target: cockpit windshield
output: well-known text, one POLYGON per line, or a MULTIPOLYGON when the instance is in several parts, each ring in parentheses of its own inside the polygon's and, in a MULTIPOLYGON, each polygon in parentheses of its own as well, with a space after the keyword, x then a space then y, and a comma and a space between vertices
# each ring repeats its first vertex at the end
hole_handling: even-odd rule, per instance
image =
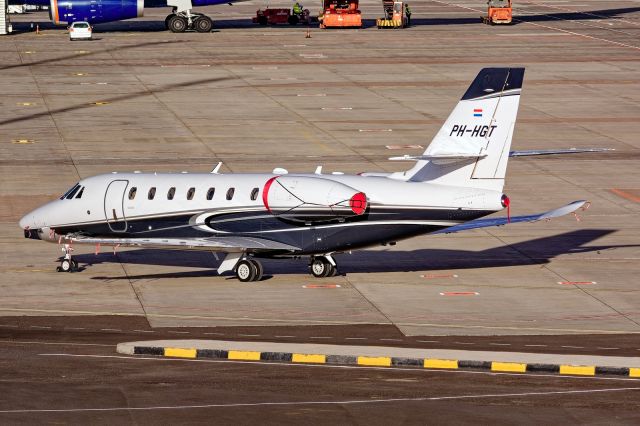
POLYGON ((73 197, 80 187, 80 185, 81 184, 77 183, 75 185, 66 192, 60 197, 60 200, 62 200, 66 198, 69 199, 73 197))

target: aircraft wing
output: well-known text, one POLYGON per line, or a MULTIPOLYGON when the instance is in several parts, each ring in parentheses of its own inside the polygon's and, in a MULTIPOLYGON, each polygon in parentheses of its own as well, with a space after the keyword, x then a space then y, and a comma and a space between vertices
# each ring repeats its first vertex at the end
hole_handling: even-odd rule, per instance
POLYGON ((70 238, 74 243, 130 247, 166 249, 201 250, 226 252, 263 251, 278 250, 293 251, 300 250, 300 248, 290 245, 262 238, 242 237, 241 236, 196 238, 102 238, 79 236, 74 236, 70 238))
POLYGON ((432 234, 453 233, 473 229, 506 225, 506 224, 524 222, 535 222, 540 220, 549 219, 562 216, 576 211, 581 208, 584 210, 590 206, 588 202, 584 200, 575 201, 565 206, 547 212, 523 216, 491 218, 474 220, 437 231, 432 234))

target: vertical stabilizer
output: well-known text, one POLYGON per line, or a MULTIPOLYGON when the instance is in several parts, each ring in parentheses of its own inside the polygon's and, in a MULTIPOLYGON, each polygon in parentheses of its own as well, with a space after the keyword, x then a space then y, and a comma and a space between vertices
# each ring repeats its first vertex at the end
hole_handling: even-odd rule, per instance
POLYGON ((503 187, 510 147, 517 114, 524 73, 524 68, 486 68, 481 70, 415 166, 407 172, 392 174, 392 178, 415 181, 427 181, 448 185, 471 187, 501 191, 503 187))

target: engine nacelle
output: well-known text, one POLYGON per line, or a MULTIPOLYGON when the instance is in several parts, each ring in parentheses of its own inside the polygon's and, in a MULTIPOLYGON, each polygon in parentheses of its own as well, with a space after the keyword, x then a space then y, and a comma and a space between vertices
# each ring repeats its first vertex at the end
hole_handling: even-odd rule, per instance
POLYGON ((144 5, 144 0, 50 0, 50 6, 49 11, 51 20, 56 24, 62 24, 67 25, 77 21, 86 21, 92 23, 100 23, 109 22, 139 17, 143 17, 144 5))
POLYGON ((365 194, 349 186, 331 180, 320 178, 283 175, 274 177, 267 181, 262 192, 263 202, 267 210, 273 214, 282 217, 303 220, 328 220, 337 218, 359 216, 364 214, 368 206, 367 198, 365 194))

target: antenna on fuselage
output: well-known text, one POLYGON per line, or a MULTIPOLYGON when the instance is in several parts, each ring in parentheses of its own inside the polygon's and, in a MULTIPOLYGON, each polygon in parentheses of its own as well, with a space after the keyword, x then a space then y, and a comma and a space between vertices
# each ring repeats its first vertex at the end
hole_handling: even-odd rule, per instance
POLYGON ((218 162, 216 166, 214 168, 210 173, 213 174, 220 174, 219 171, 223 163, 224 162, 218 162))

